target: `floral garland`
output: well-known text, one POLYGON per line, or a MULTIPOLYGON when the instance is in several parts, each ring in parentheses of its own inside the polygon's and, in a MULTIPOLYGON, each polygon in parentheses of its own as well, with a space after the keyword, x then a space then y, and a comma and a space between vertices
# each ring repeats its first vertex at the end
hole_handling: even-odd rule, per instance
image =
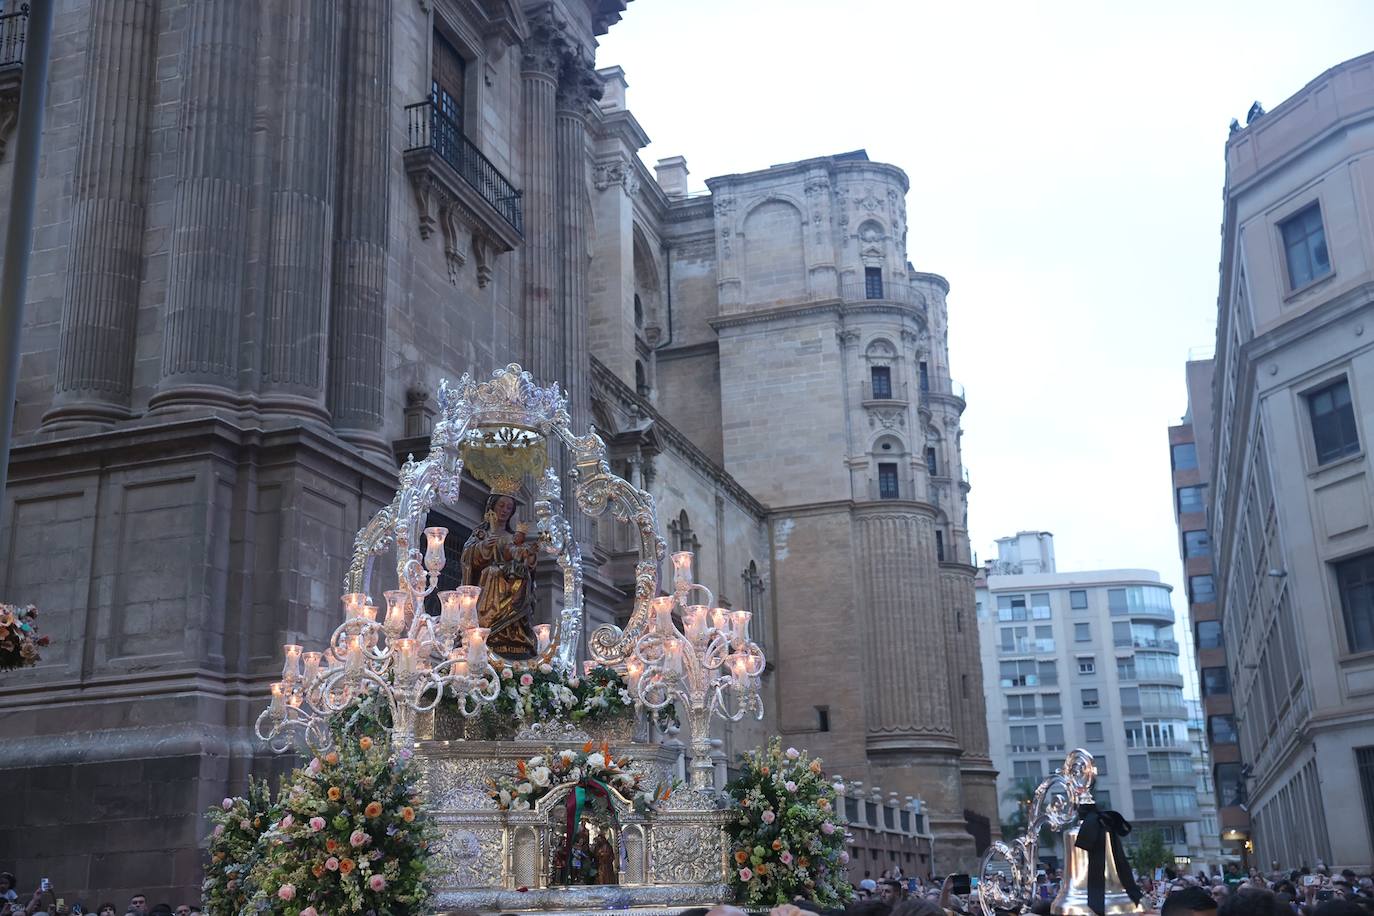
POLYGON ((825 907, 840 907, 852 900, 853 892, 845 872, 849 857, 844 848, 844 824, 834 791, 819 762, 794 748, 783 750, 777 738, 766 748, 743 754, 741 775, 725 789, 737 807, 727 827, 734 849, 732 883, 739 901, 747 905, 771 906, 789 903, 799 896, 825 907))
MULTIPOLYGON (((569 721, 583 726, 633 714, 635 699, 620 673, 607 666, 596 667, 579 678, 573 671, 542 663, 533 670, 517 674, 509 667, 502 669, 502 688, 495 701, 483 709, 482 720, 489 730, 494 730, 498 723, 569 721)), ((671 705, 656 713, 659 724, 677 723, 676 710, 671 705)))
POLYGON ((373 912, 404 916, 429 912, 428 848, 438 835, 432 820, 421 812, 416 794, 416 775, 408 753, 402 752, 397 760, 389 760, 385 742, 365 734, 338 741, 338 747, 292 773, 279 796, 276 821, 260 836, 257 860, 250 871, 254 894, 248 905, 256 910, 286 916, 335 916, 373 912))
POLYGON ((542 798, 563 784, 596 788, 596 798, 607 800, 601 790, 612 789, 631 801, 637 811, 647 811, 671 796, 673 786, 661 786, 652 791, 641 791, 641 776, 628 771, 630 757, 612 757, 608 743, 603 742, 599 749, 590 740, 579 750, 566 749, 517 761, 515 776, 507 775, 489 781, 490 794, 501 810, 528 811, 542 798))
POLYGON ((38 648, 49 646, 49 637, 39 635, 36 624, 37 610, 34 605, 20 606, 0 604, 0 672, 35 665, 40 659, 38 648))
POLYGON ((202 895, 208 914, 238 914, 253 895, 249 875, 255 858, 257 842, 265 825, 276 819, 268 783, 250 778, 247 795, 224 799, 220 805, 210 808, 205 817, 214 825, 208 839, 209 861, 205 868, 202 895))

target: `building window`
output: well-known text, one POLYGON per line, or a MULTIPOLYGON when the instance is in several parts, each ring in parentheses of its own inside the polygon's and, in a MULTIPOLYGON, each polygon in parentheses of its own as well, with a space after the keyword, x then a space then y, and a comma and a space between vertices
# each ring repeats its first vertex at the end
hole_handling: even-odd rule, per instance
POLYGON ((1084 722, 1084 732, 1085 742, 1090 743, 1102 743, 1104 740, 1103 726, 1101 722, 1084 722))
POLYGON ((1234 717, 1230 715, 1213 715, 1208 718, 1209 739, 1212 744, 1238 744, 1238 737, 1235 727, 1234 717))
POLYGON ((1088 609, 1088 599, 1086 590, 1071 590, 1069 594, 1070 596, 1070 604, 1072 610, 1088 609))
POLYGON ((1039 661, 1037 670, 1038 682, 1040 686, 1052 686, 1058 684, 1056 661, 1039 661))
MULTIPOLYGON (((1094 788, 1093 795, 1100 810, 1111 810, 1111 797, 1109 791, 1094 788)), ((1104 772, 1100 766, 1101 761, 1096 759, 1095 762, 1099 763, 1099 767, 1098 774, 1103 776, 1104 772)))
POLYGON ((636 391, 640 397, 648 397, 650 390, 645 369, 643 363, 639 360, 635 360, 635 367, 636 391))
POLYGON ((633 297, 634 319, 637 328, 642 328, 644 324, 644 311, 642 301, 639 294, 635 293, 633 297))
POLYGON ((1127 681, 1132 681, 1136 679, 1135 659, 1132 655, 1126 657, 1117 659, 1118 680, 1127 681))
POLYGON ((1196 643, 1198 649, 1214 649, 1224 647, 1221 621, 1211 621, 1200 621, 1196 627, 1196 643))
POLYGON ((1019 661, 1004 661, 1000 663, 1000 686, 1004 688, 1015 687, 1036 686, 1042 682, 1037 676, 1037 663, 1033 660, 1021 660, 1019 661))
POLYGON ((930 388, 928 365, 924 360, 918 363, 919 388, 922 393, 929 392, 930 388))
POLYGON ((1279 225, 1285 252, 1290 290, 1296 290, 1330 273, 1331 269, 1319 203, 1313 203, 1279 225))
POLYGON ((1344 378, 1306 396, 1318 464, 1324 464, 1357 453, 1360 448, 1359 438, 1348 381, 1344 378))
POLYGON ((1098 690, 1095 688, 1086 688, 1081 691, 1081 697, 1082 707, 1086 709, 1099 708, 1099 701, 1098 690))
POLYGON ((1199 575, 1189 577, 1188 583, 1191 603, 1210 603, 1216 600, 1214 581, 1212 575, 1199 575))
MULTIPOLYGON (((1109 775, 1108 762, 1108 758, 1105 753, 1100 753, 1094 756, 1094 763, 1097 768, 1097 772, 1098 776, 1105 776, 1109 775)), ((1104 810, 1108 807, 1105 803, 1098 802, 1104 810)), ((1100 793, 1094 792, 1095 796, 1100 793)))
POLYGON ((870 370, 871 386, 871 396, 875 399, 892 399, 891 370, 889 366, 872 366, 870 370))
POLYGON ((897 463, 879 463, 878 468, 879 495, 881 499, 898 499, 899 495, 897 471, 897 463))
POLYGON ((1028 619, 1027 603, 1024 595, 997 595, 998 621, 1023 621, 1028 619))
POLYGON ((1095 659, 1092 657, 1079 657, 1077 660, 1079 675, 1091 675, 1095 673, 1095 659))
POLYGON ((970 695, 969 692, 969 676, 966 674, 960 674, 961 699, 968 699, 970 695))
POLYGON ((1132 781, 1149 781, 1151 776, 1148 756, 1144 754, 1138 755, 1128 755, 1128 771, 1132 781))
POLYGON ((1210 539, 1207 530, 1190 530, 1183 533, 1184 552, 1186 557, 1204 557, 1210 555, 1210 539))
POLYGON ((1349 652, 1358 652, 1374 649, 1374 552, 1341 562, 1335 565, 1349 652))
POLYGON ((1222 763, 1216 765, 1214 769, 1214 781, 1216 789, 1218 806, 1226 807, 1245 803, 1242 774, 1242 763, 1222 763))
POLYGON ((1177 471, 1197 468, 1197 459, 1195 443, 1182 443, 1171 446, 1173 470, 1177 471))
POLYGON ((1029 648, 1027 644, 1028 627, 1004 627, 1000 629, 1001 643, 1001 649, 1004 653, 1019 652, 1026 652, 1029 648))
POLYGON ((1037 718, 1036 697, 1033 693, 1022 695, 1011 695, 1007 697, 1008 705, 1008 718, 1014 719, 1037 718))
POLYGON ((454 130, 455 136, 462 133, 463 115, 463 102, 465 87, 465 62, 451 42, 436 29, 433 34, 433 62, 431 96, 437 115, 446 120, 445 128, 454 130))
POLYGON ((1374 747, 1362 747, 1354 749, 1358 775, 1362 791, 1367 826, 1374 835, 1374 747))
POLYGON ((1228 673, 1226 667, 1206 667, 1201 669, 1202 681, 1202 691, 1204 696, 1226 695, 1230 693, 1228 673))
POLYGON ((865 295, 866 299, 879 299, 883 298, 883 282, 882 271, 880 267, 865 267, 865 295))
POLYGON ((945 548, 943 535, 942 531, 937 530, 935 533, 935 543, 936 547, 937 561, 941 562, 945 562, 945 548))
POLYGON ((1126 612, 1128 608, 1126 589, 1122 588, 1114 588, 1108 590, 1108 608, 1113 614, 1126 612))
POLYGON ((1026 752, 1035 752, 1039 750, 1039 725, 1029 725, 1027 726, 1010 726, 1010 735, 1011 751, 1015 753, 1026 752))
POLYGON ((1030 599, 1031 615, 1033 619, 1049 620, 1052 615, 1049 593, 1045 592, 1043 593, 1030 593, 1030 599))
POLYGON ((817 731, 822 732, 830 732, 830 718, 828 706, 817 706, 815 709, 817 716, 817 731))
POLYGON ((1177 509, 1180 514, 1200 513, 1205 511, 1205 485, 1179 487, 1177 491, 1177 509))
POLYGON ((1065 746, 1064 732, 1064 728, 1062 724, 1047 724, 1045 727, 1045 742, 1047 751, 1063 751, 1065 746))
POLYGON ((1087 622, 1076 622, 1074 625, 1074 634, 1075 642, 1091 642, 1091 637, 1090 624, 1087 622))
POLYGON ((1013 779, 1020 781, 1026 781, 1038 785, 1043 778, 1042 764, 1039 760, 1023 761, 1013 761, 1013 779))
POLYGON ((1058 716, 1062 714, 1060 694, 1055 693, 1041 695, 1042 714, 1047 717, 1054 716, 1058 716))
POLYGON ((928 446, 925 449, 925 459, 928 472, 931 476, 938 476, 938 465, 936 451, 934 447, 928 446))

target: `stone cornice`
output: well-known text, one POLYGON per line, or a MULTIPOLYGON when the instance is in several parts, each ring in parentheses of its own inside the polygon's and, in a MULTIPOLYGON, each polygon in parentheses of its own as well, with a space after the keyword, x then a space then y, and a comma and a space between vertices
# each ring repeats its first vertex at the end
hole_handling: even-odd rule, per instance
POLYGON ((617 140, 632 153, 648 145, 650 141, 648 134, 632 113, 624 108, 607 111, 597 107, 593 116, 594 122, 594 134, 598 140, 617 140))
POLYGON ((719 353, 719 345, 717 341, 706 341, 700 343, 660 349, 656 351, 658 361, 690 358, 707 355, 713 355, 719 353))
POLYGON ((731 475, 671 424, 646 400, 633 391, 602 363, 594 357, 590 357, 593 381, 623 405, 632 406, 652 421, 665 442, 677 453, 710 477, 740 505, 759 519, 766 517, 768 509, 734 479, 731 475))

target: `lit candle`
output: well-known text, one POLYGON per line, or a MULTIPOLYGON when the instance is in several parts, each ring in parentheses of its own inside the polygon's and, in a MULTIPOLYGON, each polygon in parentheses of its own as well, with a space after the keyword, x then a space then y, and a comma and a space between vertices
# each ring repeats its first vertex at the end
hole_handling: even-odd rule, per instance
POLYGON ((703 605, 688 605, 684 615, 684 626, 687 636, 696 644, 701 644, 705 639, 709 618, 709 608, 703 605))
POLYGON ((748 627, 753 613, 744 610, 730 612, 731 638, 737 648, 748 640, 748 627))
POLYGON ((347 593, 342 596, 342 601, 346 619, 352 619, 361 617, 368 604, 368 597, 366 593, 357 592, 359 593, 347 593))
POLYGON ((405 678, 415 674, 416 662, 416 641, 411 638, 402 638, 395 641, 397 673, 405 678))
POLYGON ((664 635, 668 635, 674 631, 674 626, 672 620, 672 613, 676 605, 676 599, 672 595, 654 598, 651 602, 651 608, 654 618, 654 624, 658 632, 664 635))
POLYGON ((360 613, 360 618, 370 622, 375 622, 378 610, 369 597, 365 606, 360 613))
POLYGON ((448 656, 450 664, 450 673, 460 678, 465 678, 468 674, 468 663, 466 657, 466 650, 460 647, 455 647, 449 651, 448 656))
POLYGON ((458 607, 458 621, 461 628, 466 629, 478 626, 479 622, 476 609, 482 591, 479 586, 459 586, 454 591, 457 597, 458 607))
POLYGON ((319 652, 308 652, 303 654, 304 668, 304 680, 307 687, 314 682, 317 676, 322 659, 322 654, 319 652))
POLYGON ((631 658, 626 660, 626 678, 628 686, 632 692, 637 689, 644 670, 644 664, 639 660, 635 658, 631 658))
POLYGON ((390 590, 383 593, 387 603, 387 609, 384 626, 388 634, 395 635, 405 631, 407 623, 407 611, 410 600, 408 591, 403 590, 390 590))
POLYGON ((729 610, 721 607, 715 607, 711 612, 712 627, 723 634, 726 634, 729 621, 729 610))
POLYGON ((549 624, 539 624, 534 627, 534 631, 537 639, 537 650, 540 655, 547 651, 551 641, 552 626, 549 624))
POLYGON ((445 565, 444 543, 448 533, 448 528, 435 526, 424 529, 424 534, 427 540, 427 546, 424 563, 426 570, 433 574, 437 574, 445 565))
POLYGON ((270 685, 271 693, 271 697, 269 709, 271 716, 275 719, 280 720, 284 714, 284 685, 280 682, 275 682, 270 685))
POLYGON ((681 643, 675 642, 669 642, 664 645, 664 656, 663 665, 665 672, 676 673, 681 673, 683 664, 681 643))
POLYGON ((728 660, 733 675, 735 686, 742 689, 747 685, 748 673, 748 656, 740 654, 732 654, 728 660))
POLYGON ((438 592, 441 608, 440 622, 443 627, 451 629, 458 629, 460 619, 460 610, 457 592, 452 590, 438 592))
POLYGON ((301 706, 302 698, 300 693, 293 691, 287 695, 286 700, 287 706, 293 709, 297 709, 301 706))
POLYGON ((348 638, 346 665, 348 672, 355 674, 361 670, 363 665, 363 648, 360 637, 354 636, 348 638))
POLYGON ((673 569, 675 586, 679 589, 684 589, 690 585, 693 560, 693 553, 689 550, 672 553, 671 558, 673 569))
POLYGON ((465 632, 465 643, 467 647, 469 668, 481 671, 487 664, 487 648, 486 641, 490 631, 486 628, 478 627, 470 627, 465 632))
POLYGON ((300 662, 302 651, 302 646, 294 644, 284 644, 285 660, 282 673, 283 680, 289 685, 300 673, 300 662))

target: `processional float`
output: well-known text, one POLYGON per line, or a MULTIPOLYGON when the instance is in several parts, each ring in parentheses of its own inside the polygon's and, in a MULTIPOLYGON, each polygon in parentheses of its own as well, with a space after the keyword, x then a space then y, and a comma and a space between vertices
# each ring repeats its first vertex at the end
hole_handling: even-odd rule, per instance
POLYGON ((611 471, 604 442, 593 429, 578 437, 571 428, 566 399, 556 384, 544 389, 514 363, 479 382, 466 373, 455 387, 440 383, 429 454, 403 464, 396 496, 358 532, 342 598, 344 619, 321 652, 287 644, 283 674, 257 724, 258 734, 280 753, 294 746, 318 749, 331 741, 328 718, 368 694, 381 700, 390 715, 392 750, 416 754, 427 804, 442 829, 436 904, 442 910, 576 909, 706 905, 730 899, 724 813, 714 790, 710 719, 763 716, 759 690, 765 656, 749 636, 750 613, 714 607, 710 591, 691 581, 692 554, 672 554, 672 594, 659 596, 659 568, 666 556, 651 495, 611 471), (556 454, 564 448, 570 457, 567 472, 577 510, 634 526, 639 538, 632 612, 625 626, 603 625, 586 636, 587 665, 615 669, 623 678, 634 712, 626 717, 585 727, 569 721, 493 721, 490 712, 502 691, 536 673, 562 672, 574 680, 584 635, 582 553, 564 509, 556 454), (531 806, 503 810, 490 786, 518 760, 603 746, 645 785, 671 785, 678 753, 649 739, 651 714, 671 706, 690 720, 691 784, 646 809, 611 785, 601 795, 598 834, 618 849, 617 884, 564 885, 552 863, 574 846, 564 817, 573 783, 555 787, 531 806), (463 547, 463 584, 440 590, 449 530, 427 523, 432 509, 457 513, 464 470, 487 485, 491 493, 483 520, 463 547), (540 556, 556 559, 563 583, 553 622, 536 625, 526 614, 535 564, 540 556), (518 494, 531 491, 535 525, 512 525, 518 494), (395 573, 374 563, 389 553, 395 557, 395 573))

